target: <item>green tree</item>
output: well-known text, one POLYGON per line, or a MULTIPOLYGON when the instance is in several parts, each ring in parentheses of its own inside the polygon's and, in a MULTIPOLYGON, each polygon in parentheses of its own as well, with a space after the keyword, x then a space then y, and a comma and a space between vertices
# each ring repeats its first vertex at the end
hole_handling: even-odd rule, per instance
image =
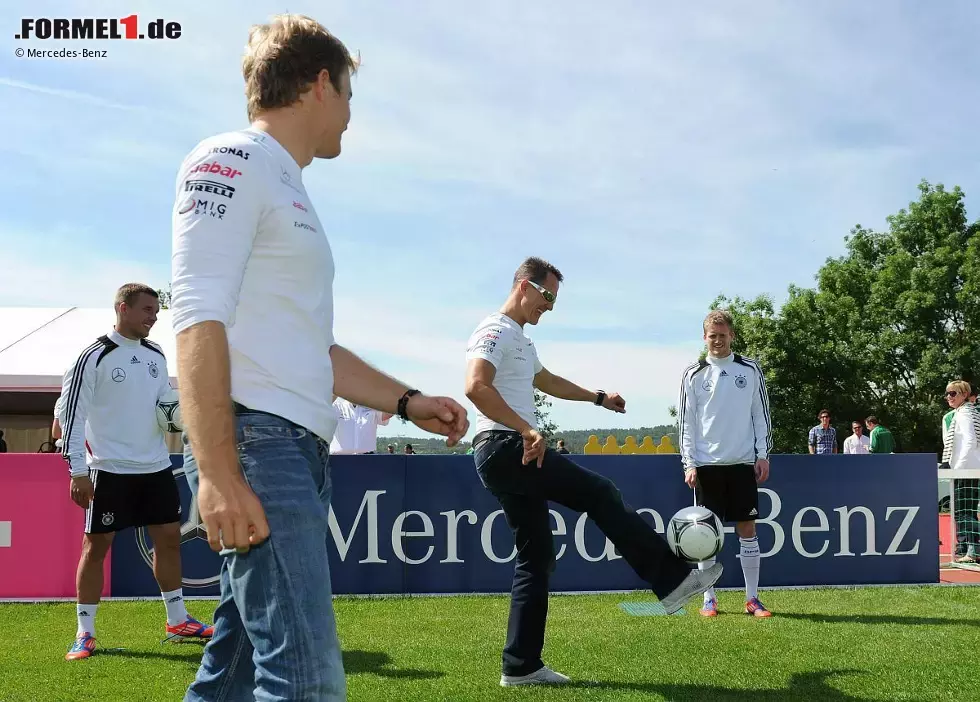
POLYGON ((558 431, 558 427, 550 418, 550 408, 552 403, 548 396, 534 388, 535 416, 539 433, 541 433, 549 446, 552 444, 555 435, 558 431))
POLYGON ((980 224, 967 222, 963 193, 958 187, 951 190, 921 182, 919 199, 888 219, 889 231, 876 232, 857 225, 846 239, 846 254, 827 261, 817 274, 815 289, 790 286, 788 299, 776 314, 769 298, 751 300, 719 298, 713 305, 730 308, 736 323, 736 351, 758 359, 767 377, 776 452, 802 452, 819 409, 829 408, 841 439, 849 433, 849 423, 873 413, 892 430, 901 451, 935 452, 941 444, 939 419, 944 409, 941 396, 948 380, 961 377, 973 383, 980 368, 980 347, 975 342, 980 322, 980 224))
POLYGON ((166 289, 158 289, 157 292, 159 296, 160 305, 161 309, 169 309, 172 297, 172 289, 169 283, 166 289))

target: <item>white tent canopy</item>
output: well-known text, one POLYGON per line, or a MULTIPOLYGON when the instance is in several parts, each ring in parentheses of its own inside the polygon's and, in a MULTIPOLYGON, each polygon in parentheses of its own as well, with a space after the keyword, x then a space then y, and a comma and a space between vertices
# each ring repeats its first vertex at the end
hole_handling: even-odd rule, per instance
MULTIPOLYGON (((97 339, 111 330, 115 320, 113 308, 78 308, 0 307, 0 391, 41 392, 60 391, 64 373, 77 359, 80 353, 97 339)), ((169 310, 161 310, 149 338, 161 346, 167 359, 172 384, 176 387, 176 347, 169 310)))

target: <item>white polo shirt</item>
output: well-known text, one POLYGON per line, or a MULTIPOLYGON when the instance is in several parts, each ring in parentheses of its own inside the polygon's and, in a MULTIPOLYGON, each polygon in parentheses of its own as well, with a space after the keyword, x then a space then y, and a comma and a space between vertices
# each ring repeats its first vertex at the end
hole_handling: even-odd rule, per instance
POLYGON ((377 426, 387 426, 391 417, 385 417, 383 413, 373 409, 353 404, 347 400, 338 397, 333 406, 338 411, 339 419, 335 433, 330 445, 330 454, 362 454, 376 451, 377 435, 377 426))
POLYGON ((866 435, 861 434, 860 439, 857 435, 853 434, 844 439, 843 450, 843 454, 870 454, 870 438, 866 435))
POLYGON ((218 135, 200 142, 185 159, 179 170, 173 211, 172 308, 175 334, 203 321, 218 321, 226 327, 230 354, 232 399, 250 408, 279 415, 330 441, 338 420, 333 405, 333 376, 330 349, 333 344, 333 295, 334 263, 330 246, 303 184, 301 169, 289 153, 270 135, 252 128, 218 135))
MULTIPOLYGON (((470 337, 467 347, 466 361, 476 358, 487 360, 495 366, 496 372, 492 385, 514 412, 532 427, 537 428, 535 415, 533 378, 543 369, 532 341, 515 321, 501 313, 494 313, 483 320, 470 337)), ((498 423, 482 414, 477 407, 475 429, 476 433, 487 430, 513 431, 514 429, 498 423)))

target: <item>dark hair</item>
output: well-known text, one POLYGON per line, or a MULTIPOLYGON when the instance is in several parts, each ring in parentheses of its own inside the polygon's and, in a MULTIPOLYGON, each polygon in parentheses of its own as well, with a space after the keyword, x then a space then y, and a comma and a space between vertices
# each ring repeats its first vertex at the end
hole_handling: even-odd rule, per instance
POLYGON ((249 121, 254 120, 262 111, 293 105, 316 79, 321 70, 327 70, 334 90, 341 91, 341 77, 343 73, 354 74, 357 64, 344 44, 317 21, 305 15, 275 15, 269 24, 255 25, 251 28, 242 67, 246 85, 247 111, 249 121))
POLYGON ((831 414, 829 410, 825 409, 821 409, 818 413, 818 418, 825 414, 829 417, 831 417, 831 414))
POLYGON ((555 266, 540 258, 536 257, 529 257, 523 261, 514 274, 513 285, 516 286, 519 281, 525 279, 538 284, 543 284, 547 278, 548 274, 553 274, 559 283, 563 282, 563 275, 555 266))
POLYGON ((851 422, 852 426, 855 424, 858 424, 862 426, 863 427, 864 426, 864 422, 863 421, 859 419, 856 419, 851 422))
POLYGON ((879 424, 878 418, 874 415, 870 415, 866 418, 865 422, 868 423, 879 424))
POLYGON ((119 288, 116 293, 114 303, 114 307, 118 310, 120 304, 134 305, 140 294, 146 294, 151 296, 156 299, 159 299, 159 294, 156 290, 149 286, 141 283, 127 283, 119 288))

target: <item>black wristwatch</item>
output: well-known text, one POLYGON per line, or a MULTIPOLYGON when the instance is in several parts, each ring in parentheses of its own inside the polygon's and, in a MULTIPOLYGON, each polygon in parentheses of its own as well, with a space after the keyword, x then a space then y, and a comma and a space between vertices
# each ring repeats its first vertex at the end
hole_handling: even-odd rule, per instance
POLYGON ((597 393, 596 401, 595 399, 594 404, 597 406, 601 406, 606 398, 606 393, 600 389, 597 393))
POLYGON ((397 408, 397 415, 404 421, 408 421, 407 410, 407 405, 410 398, 415 395, 420 394, 420 391, 416 389, 410 389, 405 392, 398 401, 397 408))

